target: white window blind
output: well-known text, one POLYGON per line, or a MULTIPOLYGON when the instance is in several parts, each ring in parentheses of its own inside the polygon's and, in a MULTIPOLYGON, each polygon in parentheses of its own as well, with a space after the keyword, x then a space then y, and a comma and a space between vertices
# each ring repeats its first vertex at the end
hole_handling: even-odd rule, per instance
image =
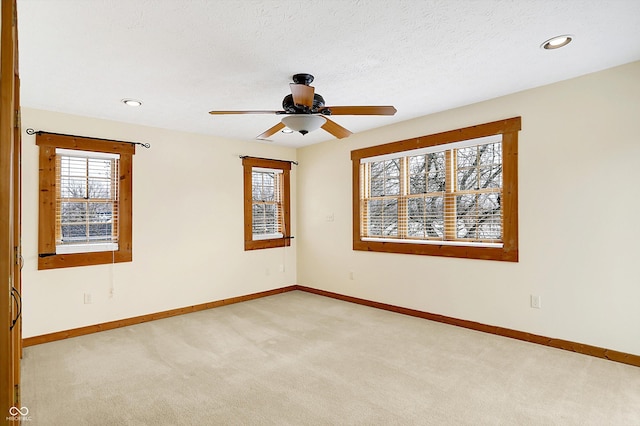
POLYGON ((56 253, 61 254, 118 250, 119 183, 118 178, 119 154, 62 149, 58 148, 56 152, 56 253))
POLYGON ((386 241, 427 244, 450 244, 476 246, 501 247, 503 242, 502 175, 502 135, 498 135, 398 153, 360 159, 360 211, 362 240, 368 241, 386 241))
POLYGON ((282 170, 252 167, 252 224, 253 240, 259 240, 277 238, 283 238, 284 234, 283 225, 284 221, 282 205, 282 170))

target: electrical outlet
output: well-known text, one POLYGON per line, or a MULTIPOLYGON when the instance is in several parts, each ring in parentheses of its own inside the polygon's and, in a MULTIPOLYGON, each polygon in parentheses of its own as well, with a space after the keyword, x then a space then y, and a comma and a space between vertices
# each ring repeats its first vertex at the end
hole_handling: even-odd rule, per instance
POLYGON ((541 309, 541 297, 537 295, 531 295, 530 298, 531 308, 541 309))
POLYGON ((279 267, 279 271, 281 272, 285 272, 285 268, 284 264, 280 264, 279 267))
POLYGON ((349 278, 350 280, 354 280, 354 272, 350 271, 349 274, 349 278))
POLYGON ((91 293, 84 293, 84 304, 91 304, 92 302, 92 297, 91 293))
POLYGON ((334 213, 331 213, 326 215, 326 221, 329 222, 333 222, 335 219, 334 213))

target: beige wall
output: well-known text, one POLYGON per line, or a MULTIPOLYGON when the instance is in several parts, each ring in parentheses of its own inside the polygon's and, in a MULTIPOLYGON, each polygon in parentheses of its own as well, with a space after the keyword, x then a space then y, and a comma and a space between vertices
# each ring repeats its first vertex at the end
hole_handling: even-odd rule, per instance
MULTIPOLYGON (((296 239, 291 247, 247 252, 243 251, 243 206, 241 154, 281 159, 295 160, 296 150, 261 143, 232 141, 197 135, 23 108, 22 127, 52 132, 151 143, 151 149, 137 148, 134 158, 133 262, 117 264, 37 271, 38 151, 34 136, 23 135, 23 252, 25 259, 23 275, 24 322, 23 337, 27 337, 233 297, 296 284, 296 239), (84 304, 84 293, 91 293, 93 304, 84 304)), ((296 166, 292 170, 292 230, 296 231, 296 166)))
POLYGON ((298 284, 367 299, 478 322, 640 354, 640 225, 640 190, 640 61, 631 64, 559 83, 416 119, 399 124, 298 150, 298 284), (519 207, 520 263, 514 263, 351 251, 351 172, 350 151, 354 149, 493 121, 514 116, 523 117, 519 143, 519 207), (531 309, 530 294, 541 295, 542 309, 531 309), (327 215, 334 215, 335 221, 326 221, 327 215))

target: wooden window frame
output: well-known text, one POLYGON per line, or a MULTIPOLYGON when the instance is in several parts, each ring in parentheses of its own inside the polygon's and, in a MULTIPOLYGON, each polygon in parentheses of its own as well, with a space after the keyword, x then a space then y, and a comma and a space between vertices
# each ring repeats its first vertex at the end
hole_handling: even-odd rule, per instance
POLYGON ((36 143, 39 147, 39 190, 38 270, 116 263, 132 261, 132 174, 133 156, 135 152, 135 145, 130 143, 40 132, 36 136, 36 143), (118 235, 118 250, 113 251, 90 252, 66 254, 56 254, 56 148, 106 153, 119 154, 119 204, 118 235))
POLYGON ((518 262, 518 132, 521 128, 521 116, 508 119, 390 143, 351 151, 352 167, 352 182, 353 250, 438 256, 518 262), (502 143, 503 193, 501 202, 503 209, 503 247, 484 247, 450 244, 428 244, 412 243, 409 239, 405 242, 364 241, 361 234, 360 199, 361 182, 360 159, 390 154, 401 153, 407 151, 469 140, 494 135, 502 135, 502 143))
POLYGON ((243 180, 244 216, 244 251, 290 246, 291 235, 290 220, 290 178, 291 162, 276 160, 249 157, 242 158, 244 182, 243 180), (283 237, 279 238, 259 239, 253 239, 253 213, 252 175, 254 167, 258 168, 275 169, 282 171, 282 198, 283 226, 282 232, 283 237))

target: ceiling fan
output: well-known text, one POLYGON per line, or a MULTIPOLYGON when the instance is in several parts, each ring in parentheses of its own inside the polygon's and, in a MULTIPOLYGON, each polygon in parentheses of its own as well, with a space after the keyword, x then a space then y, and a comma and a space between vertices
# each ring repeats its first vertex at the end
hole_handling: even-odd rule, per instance
POLYGON ((285 115, 279 123, 259 135, 255 139, 266 139, 286 127, 303 135, 320 128, 340 139, 350 136, 352 132, 332 121, 328 117, 334 115, 395 115, 396 109, 392 106, 325 106, 325 102, 322 96, 316 93, 314 87, 309 85, 314 81, 314 75, 302 73, 293 75, 293 83, 290 83, 291 94, 284 97, 282 104, 283 110, 279 111, 271 110, 229 111, 209 111, 213 115, 236 114, 268 114, 285 115))

